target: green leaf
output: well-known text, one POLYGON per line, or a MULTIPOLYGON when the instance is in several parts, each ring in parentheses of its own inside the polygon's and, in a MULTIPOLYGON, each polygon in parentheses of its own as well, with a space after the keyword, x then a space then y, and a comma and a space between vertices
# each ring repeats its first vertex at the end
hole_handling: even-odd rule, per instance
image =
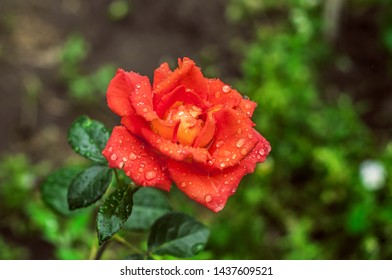
POLYGON ((81 173, 76 176, 69 188, 68 193, 68 202, 70 210, 88 206, 100 199, 107 189, 111 181, 112 177, 112 170, 105 166, 96 165, 88 168, 81 173))
POLYGON ((100 163, 106 163, 106 160, 101 153, 103 149, 104 149, 109 137, 109 133, 103 124, 97 121, 91 119, 86 116, 81 116, 73 122, 68 133, 68 141, 73 150, 79 154, 95 162, 100 163))
POLYGON ((141 188, 134 194, 133 201, 133 207, 132 214, 127 221, 124 226, 125 229, 139 231, 148 230, 152 225, 158 218, 172 210, 165 197, 161 191, 151 188, 141 188))
POLYGON ((106 199, 103 204, 99 209, 97 217, 97 228, 99 244, 101 245, 103 242, 109 239, 122 228, 123 225, 129 217, 131 215, 133 203, 132 202, 132 190, 127 186, 122 186, 113 191, 106 199))
POLYGON ((44 182, 41 187, 41 192, 43 200, 47 205, 57 212, 64 215, 69 215, 71 212, 68 205, 67 199, 67 195, 68 189, 74 179, 83 169, 79 167, 69 167, 65 168, 62 168, 54 172, 46 178, 44 182))
POLYGON ((153 225, 148 240, 148 247, 149 251, 155 254, 160 255, 168 254, 177 257, 191 257, 197 254, 202 250, 203 250, 208 240, 209 234, 209 229, 199 222, 186 214, 172 212, 160 217, 153 225))

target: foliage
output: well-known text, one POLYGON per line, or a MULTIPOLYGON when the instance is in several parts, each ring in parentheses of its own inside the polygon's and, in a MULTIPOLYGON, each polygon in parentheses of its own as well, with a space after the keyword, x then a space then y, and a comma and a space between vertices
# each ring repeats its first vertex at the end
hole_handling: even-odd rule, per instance
POLYGON ((390 218, 392 201, 390 194, 392 185, 390 179, 378 190, 371 190, 361 181, 359 170, 361 162, 370 158, 377 159, 390 171, 391 158, 386 156, 389 145, 386 150, 376 142, 371 133, 359 117, 359 111, 348 95, 342 93, 334 100, 325 99, 329 85, 321 84, 322 67, 338 61, 322 35, 322 5, 315 1, 266 1, 256 11, 250 6, 258 1, 234 1, 229 5, 229 13, 237 7, 235 20, 245 19, 251 10, 257 38, 246 50, 246 56, 243 66, 243 78, 238 82, 240 90, 258 103, 255 120, 258 129, 269 139, 273 148, 269 158, 238 190, 242 197, 230 206, 211 236, 212 251, 217 252, 216 258, 297 259, 369 259, 390 258, 392 251, 390 233, 392 226, 390 218), (269 25, 260 24, 263 15, 268 15, 271 11, 283 15, 287 15, 289 20, 279 20, 269 25), (246 237, 237 242, 237 236, 243 236, 246 231, 246 237), (226 225, 226 217, 230 217, 230 225, 226 225), (230 231, 230 235, 223 232, 230 231))

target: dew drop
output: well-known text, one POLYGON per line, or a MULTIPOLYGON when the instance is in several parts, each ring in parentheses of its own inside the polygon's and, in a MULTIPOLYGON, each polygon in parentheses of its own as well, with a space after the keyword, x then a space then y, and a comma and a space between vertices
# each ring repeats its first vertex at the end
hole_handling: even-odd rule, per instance
POLYGON ((249 140, 250 139, 254 138, 253 137, 253 136, 250 132, 248 135, 249 140))
POLYGON ((122 169, 124 167, 125 163, 124 162, 120 162, 119 164, 119 168, 122 169))
POLYGON ((247 155, 248 152, 246 148, 242 148, 244 149, 241 149, 240 153, 243 155, 247 155))
POLYGON ((186 182, 183 182, 179 185, 184 188, 185 188, 187 184, 186 182))
POLYGON ((264 149, 260 149, 259 152, 259 154, 263 156, 264 154, 265 156, 265 153, 264 149))
POLYGON ((235 154, 233 154, 232 157, 233 160, 236 159, 237 155, 235 154))
POLYGON ((141 173, 143 173, 144 169, 142 168, 140 168, 137 170, 141 173))
POLYGON ((110 157, 111 160, 115 161, 117 159, 117 155, 116 154, 112 154, 110 157))
POLYGON ((148 110, 146 107, 145 108, 144 107, 142 111, 146 113, 148 110))
POLYGON ((242 132, 243 132, 241 128, 240 127, 237 131, 238 134, 242 134, 242 132))
POLYGON ((243 99, 245 100, 249 100, 249 97, 247 95, 243 95, 243 99))
POLYGON ((232 188, 232 193, 235 193, 237 189, 238 188, 232 188))
POLYGON ((128 160, 126 159, 128 158, 124 157, 121 159, 125 162, 128 160))
POLYGON ((217 212, 221 211, 224 207, 223 205, 222 205, 218 206, 215 208, 216 213, 217 212))
POLYGON ((122 139, 119 139, 119 144, 122 144, 123 140, 122 142, 122 139))
POLYGON ((130 153, 129 155, 129 159, 131 160, 135 160, 137 157, 134 153, 130 153))
POLYGON ((246 139, 242 138, 238 140, 236 144, 237 147, 240 148, 246 143, 246 139))
POLYGON ((211 195, 207 195, 205 198, 205 200, 207 203, 212 201, 212 199, 211 195))
POLYGON ((228 181, 224 181, 224 184, 227 185, 230 183, 228 181))
POLYGON ((223 146, 224 145, 224 141, 221 140, 217 142, 216 147, 219 148, 223 146))
POLYGON ((220 167, 224 168, 226 165, 225 163, 222 163, 221 162, 220 167))
POLYGON ((221 96, 220 92, 215 92, 215 98, 218 98, 216 99, 220 98, 220 94, 221 96))
POLYGON ((142 87, 140 86, 142 85, 138 84, 137 83, 136 88, 140 89, 142 87))
POLYGON ((251 105, 247 103, 247 104, 244 105, 244 108, 248 110, 249 110, 253 107, 251 105))
POLYGON ((113 147, 109 147, 108 150, 110 152, 114 151, 113 150, 113 147))
POLYGON ((157 174, 156 172, 151 170, 152 171, 148 171, 145 173, 145 177, 147 180, 151 180, 155 178, 156 178, 157 174))
POLYGON ((222 91, 225 93, 229 93, 231 89, 228 85, 224 85, 222 88, 222 91))

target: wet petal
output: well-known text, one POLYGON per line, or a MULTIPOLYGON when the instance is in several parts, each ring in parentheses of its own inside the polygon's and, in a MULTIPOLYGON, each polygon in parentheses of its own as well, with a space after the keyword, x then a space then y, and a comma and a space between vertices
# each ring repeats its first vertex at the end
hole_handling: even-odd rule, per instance
POLYGON ((229 108, 233 108, 239 106, 243 98, 242 97, 237 91, 233 89, 228 85, 222 82, 221 80, 217 79, 208 79, 208 90, 209 94, 207 98, 209 102, 213 105, 221 104, 222 105, 229 108))
POLYGON ((190 90, 183 86, 179 86, 176 88, 171 92, 162 97, 160 101, 157 105, 156 107, 156 111, 160 118, 164 118, 166 112, 177 102, 181 102, 184 104, 192 104, 202 109, 206 108, 205 102, 196 94, 195 94, 193 90, 190 90))
POLYGON ((157 114, 153 109, 152 95, 151 86, 148 77, 144 76, 134 73, 130 72, 128 76, 130 82, 133 87, 133 90, 130 96, 130 100, 132 105, 134 109, 137 114, 143 117, 148 121, 157 118, 157 114))
POLYGON ((195 141, 193 145, 195 147, 207 147, 211 142, 214 137, 216 129, 216 127, 215 120, 213 116, 213 112, 208 112, 207 115, 206 121, 203 128, 202 129, 199 136, 195 139, 195 141))
POLYGON ((153 86, 153 90, 156 90, 158 84, 159 84, 170 75, 172 74, 172 72, 169 67, 168 63, 162 63, 154 72, 153 86))
POLYGON ((107 92, 107 102, 110 109, 115 113, 120 116, 124 116, 133 114, 134 110, 131 104, 130 96, 134 88, 130 81, 129 76, 133 74, 130 72, 126 72, 122 69, 118 69, 116 74, 114 78, 110 81, 107 92))
POLYGON ((102 153, 108 161, 110 168, 114 168, 123 169, 127 176, 131 178, 137 185, 144 186, 150 186, 169 191, 171 186, 171 180, 168 175, 165 165, 162 160, 149 150, 144 143, 127 131, 126 127, 120 126, 115 126, 106 146, 102 153))
POLYGON ((184 58, 183 62, 181 62, 179 66, 180 67, 175 70, 169 75, 158 83, 156 85, 154 82, 154 104, 156 104, 165 94, 169 93, 179 86, 184 77, 186 77, 195 65, 195 64, 192 60, 184 58))
POLYGON ((246 99, 242 99, 238 107, 241 111, 241 112, 245 113, 248 117, 252 117, 254 111, 257 106, 257 103, 254 102, 246 99))
POLYGON ((209 150, 214 160, 209 164, 212 166, 221 170, 231 166, 235 166, 251 152, 259 140, 257 133, 253 128, 254 125, 248 116, 235 110, 226 108, 213 113, 216 121, 216 129, 215 138, 209 150))
POLYGON ((210 159, 210 155, 206 149, 202 148, 197 148, 186 146, 179 144, 173 142, 163 137, 152 131, 149 124, 145 120, 138 116, 131 116, 122 118, 121 122, 131 133, 139 136, 147 141, 150 145, 156 149, 162 154, 170 158, 180 161, 187 160, 191 161, 192 160, 203 163, 205 163, 210 159))
POLYGON ((234 167, 226 169, 226 170, 213 173, 208 173, 192 164, 170 160, 168 162, 168 170, 171 177, 181 191, 185 193, 188 197, 205 206, 214 212, 218 212, 223 209, 229 196, 234 194, 242 178, 245 173, 243 168, 238 168, 234 167))

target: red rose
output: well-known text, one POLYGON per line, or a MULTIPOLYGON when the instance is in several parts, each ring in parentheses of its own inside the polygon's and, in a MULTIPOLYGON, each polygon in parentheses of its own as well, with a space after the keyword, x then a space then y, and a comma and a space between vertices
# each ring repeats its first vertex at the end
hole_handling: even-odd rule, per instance
POLYGON ((190 58, 178 59, 179 68, 171 72, 167 63, 163 63, 154 73, 153 85, 150 84, 149 79, 134 72, 129 72, 119 69, 109 85, 107 93, 107 102, 111 110, 121 117, 121 126, 115 126, 103 153, 109 163, 109 167, 122 169, 138 185, 155 187, 169 191, 173 182, 190 198, 216 212, 223 208, 229 196, 234 194, 240 181, 244 175, 253 172, 257 163, 265 160, 271 148, 268 142, 253 128, 254 124, 250 119, 257 104, 244 98, 235 90, 218 79, 209 79, 204 77, 199 69, 190 58))

